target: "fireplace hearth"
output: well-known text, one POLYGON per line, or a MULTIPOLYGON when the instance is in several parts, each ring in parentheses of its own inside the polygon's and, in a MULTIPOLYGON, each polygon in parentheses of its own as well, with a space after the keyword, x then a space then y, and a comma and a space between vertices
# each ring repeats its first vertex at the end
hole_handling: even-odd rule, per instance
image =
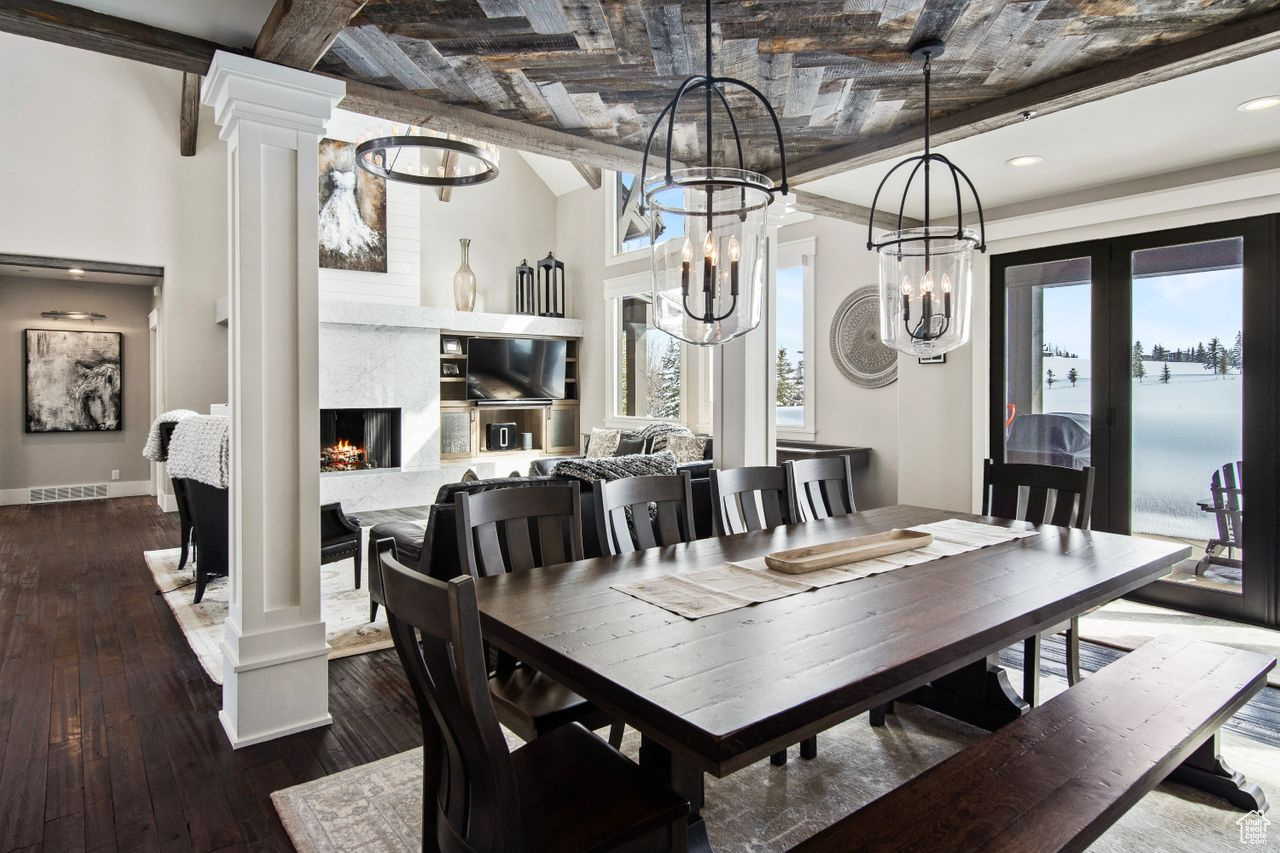
POLYGON ((320 460, 321 472, 353 471, 401 467, 401 410, 397 408, 343 408, 339 409, 321 409, 320 416, 321 448, 320 460))

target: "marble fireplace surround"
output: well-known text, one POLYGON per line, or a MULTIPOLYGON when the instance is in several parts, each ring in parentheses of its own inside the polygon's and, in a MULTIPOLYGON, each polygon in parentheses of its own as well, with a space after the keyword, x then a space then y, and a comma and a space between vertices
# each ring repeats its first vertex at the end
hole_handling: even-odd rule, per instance
POLYGON ((325 300, 320 303, 319 351, 319 408, 394 407, 401 408, 401 469, 321 473, 320 488, 322 503, 339 502, 350 512, 431 504, 440 485, 458 480, 469 467, 481 476, 504 476, 514 470, 527 470, 529 460, 519 456, 503 456, 497 461, 477 459, 440 461, 439 387, 441 335, 538 335, 582 338, 584 327, 582 320, 457 311, 437 308, 325 300))

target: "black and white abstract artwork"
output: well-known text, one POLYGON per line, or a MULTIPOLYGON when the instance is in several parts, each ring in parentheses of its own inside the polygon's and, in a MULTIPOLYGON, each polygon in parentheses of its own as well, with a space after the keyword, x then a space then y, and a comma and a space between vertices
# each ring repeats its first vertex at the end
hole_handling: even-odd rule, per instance
POLYGON ((25 333, 25 355, 26 433, 105 431, 122 430, 122 334, 117 332, 27 329, 25 333))
POLYGON ((319 263, 324 268, 386 273, 387 268, 386 182, 355 165, 355 144, 327 138, 319 143, 319 263))

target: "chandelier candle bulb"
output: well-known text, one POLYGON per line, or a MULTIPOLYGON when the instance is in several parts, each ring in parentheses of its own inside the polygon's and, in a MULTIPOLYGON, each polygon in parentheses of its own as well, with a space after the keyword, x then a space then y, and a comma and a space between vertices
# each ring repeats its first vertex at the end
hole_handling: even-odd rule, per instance
POLYGON ((730 270, 730 279, 731 295, 736 297, 739 293, 739 269, 740 247, 736 238, 731 236, 729 242, 730 270))
POLYGON ((690 277, 692 257, 692 245, 686 237, 682 254, 682 296, 687 298, 689 291, 690 277))

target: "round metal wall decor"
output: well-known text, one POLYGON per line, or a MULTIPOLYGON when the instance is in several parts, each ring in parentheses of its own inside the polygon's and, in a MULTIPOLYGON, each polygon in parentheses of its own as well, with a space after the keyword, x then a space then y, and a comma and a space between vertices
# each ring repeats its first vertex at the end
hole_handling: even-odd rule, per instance
POLYGON ((830 341, 832 356, 841 373, 852 382, 864 388, 878 388, 893 383, 897 377, 897 352, 883 343, 880 337, 879 287, 874 285, 858 288, 843 301, 836 312, 831 326, 830 341))

